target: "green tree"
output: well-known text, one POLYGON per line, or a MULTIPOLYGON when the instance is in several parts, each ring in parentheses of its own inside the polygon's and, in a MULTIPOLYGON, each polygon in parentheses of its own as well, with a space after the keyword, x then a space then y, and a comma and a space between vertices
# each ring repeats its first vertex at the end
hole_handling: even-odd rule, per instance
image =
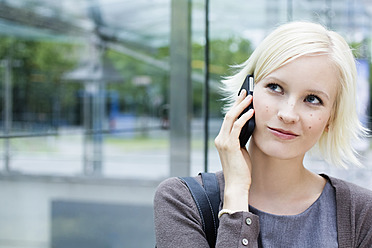
MULTIPOLYGON (((219 83, 222 78, 232 74, 231 66, 240 64, 246 60, 251 54, 253 50, 250 41, 239 37, 232 37, 225 40, 212 40, 210 43, 210 64, 209 68, 210 74, 210 79, 219 83)), ((193 72, 203 73, 204 67, 204 45, 198 44, 193 44, 193 72)), ((210 116, 220 116, 223 103, 221 100, 221 96, 218 91, 210 90, 210 116)), ((194 113, 198 116, 201 114, 203 97, 203 86, 195 82, 193 87, 194 105, 194 113)), ((219 85, 215 85, 217 89, 219 85)))
MULTIPOLYGON (((124 79, 123 83, 117 84, 109 84, 107 88, 118 92, 120 96, 120 104, 122 112, 130 112, 139 115, 147 115, 151 114, 159 116, 161 110, 152 108, 160 108, 168 103, 169 77, 169 72, 158 68, 152 65, 115 51, 109 50, 106 54, 114 64, 116 69, 121 73, 124 79), (142 85, 138 84, 138 77, 149 77, 151 82, 149 85, 142 85)), ((223 76, 231 74, 230 66, 242 63, 248 58, 252 51, 251 45, 250 41, 236 37, 225 40, 212 40, 210 46, 210 79, 219 82, 223 76)), ((204 46, 200 44, 193 44, 192 49, 192 72, 202 74, 204 70, 204 46)), ((193 82, 193 110, 195 116, 200 116, 202 112, 203 98, 203 84, 199 82, 193 82)), ((222 104, 221 97, 218 92, 211 90, 210 100, 211 116, 219 116, 222 104)), ((168 61, 169 57, 169 46, 159 48, 154 52, 148 55, 162 61, 168 61)))
MULTIPOLYGON (((17 39, 13 37, 0 37, 0 55, 3 60, 7 60, 12 62, 13 107, 13 121, 17 123, 32 122, 39 122, 50 123, 57 108, 60 112, 64 103, 68 105, 72 101, 66 99, 64 94, 61 94, 61 82, 63 73, 72 68, 76 63, 76 59, 72 55, 76 45, 28 40, 17 39)), ((3 66, 2 75, 5 69, 3 66)))

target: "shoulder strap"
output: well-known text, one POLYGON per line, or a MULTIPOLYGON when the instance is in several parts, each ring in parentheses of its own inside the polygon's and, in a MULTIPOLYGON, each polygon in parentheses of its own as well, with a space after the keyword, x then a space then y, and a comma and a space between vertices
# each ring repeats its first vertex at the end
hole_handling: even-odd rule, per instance
POLYGON ((219 222, 218 216, 220 201, 220 190, 218 181, 215 173, 201 173, 204 188, 210 200, 212 207, 213 215, 216 222, 216 230, 215 234, 217 235, 217 230, 219 222))
POLYGON ((191 177, 185 177, 179 178, 184 181, 189 189, 192 196, 195 202, 197 207, 202 221, 203 229, 205 233, 210 247, 215 247, 217 232, 219 221, 217 216, 220 202, 220 195, 218 182, 215 173, 201 173, 204 188, 197 182, 195 178, 191 177))

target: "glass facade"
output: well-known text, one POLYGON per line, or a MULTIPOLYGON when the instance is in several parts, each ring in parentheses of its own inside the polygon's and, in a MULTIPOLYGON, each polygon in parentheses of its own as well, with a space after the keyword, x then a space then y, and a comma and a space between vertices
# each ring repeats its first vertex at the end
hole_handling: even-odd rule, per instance
MULTIPOLYGON (((153 195, 160 181, 170 176, 195 175, 203 170, 216 171, 221 169, 217 152, 213 145, 213 140, 219 130, 223 117, 219 81, 233 72, 228 66, 244 62, 264 36, 278 24, 293 20, 306 20, 319 22, 343 34, 356 51, 360 76, 359 107, 362 122, 369 127, 369 77, 371 48, 370 44, 372 4, 361 0, 319 0, 211 1, 206 9, 206 1, 198 0, 76 0, 0 0, 0 196, 3 203, 0 207, 0 248, 53 247, 155 247, 152 207, 153 195), (208 46, 208 60, 205 54, 208 46)), ((306 158, 306 165, 316 172, 324 172, 372 189, 370 181, 372 154, 367 140, 355 146, 364 156, 365 168, 351 168, 347 171, 327 165, 322 160, 312 157, 306 158)))

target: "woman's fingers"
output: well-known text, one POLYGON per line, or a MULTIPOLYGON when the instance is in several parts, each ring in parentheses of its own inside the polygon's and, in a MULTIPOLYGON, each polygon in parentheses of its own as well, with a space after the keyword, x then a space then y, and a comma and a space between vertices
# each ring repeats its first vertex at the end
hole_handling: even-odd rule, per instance
POLYGON ((235 121, 231 130, 231 135, 234 136, 239 136, 243 127, 247 122, 247 121, 253 117, 254 113, 254 109, 249 109, 248 111, 241 116, 235 121))
POLYGON ((234 104, 231 108, 226 114, 224 118, 224 120, 221 127, 221 131, 228 132, 230 132, 233 123, 237 117, 235 113, 236 112, 235 109, 236 109, 238 105, 242 103, 246 97, 246 92, 247 91, 243 90, 236 100, 234 104))
POLYGON ((246 98, 246 92, 247 91, 243 90, 237 99, 234 105, 233 106, 226 114, 223 122, 220 131, 224 133, 230 133, 233 127, 233 125, 236 121, 239 116, 243 111, 246 107, 247 108, 252 101, 252 96, 250 95, 249 94, 246 98))
POLYGON ((220 130, 220 134, 224 134, 228 135, 231 133, 235 125, 235 129, 240 127, 241 130, 240 124, 244 124, 243 125, 253 116, 253 112, 252 111, 248 111, 239 118, 238 118, 242 113, 249 105, 252 101, 252 97, 253 96, 249 95, 243 99, 237 99, 236 103, 226 114, 220 130))
POLYGON ((252 101, 252 95, 245 97, 246 92, 242 92, 234 105, 227 113, 223 122, 219 133, 215 140, 215 144, 218 149, 225 150, 229 150, 233 149, 240 148, 239 141, 238 137, 239 137, 242 128, 249 119, 253 117, 254 111, 255 110, 251 109, 242 115, 241 114, 249 105, 252 101))

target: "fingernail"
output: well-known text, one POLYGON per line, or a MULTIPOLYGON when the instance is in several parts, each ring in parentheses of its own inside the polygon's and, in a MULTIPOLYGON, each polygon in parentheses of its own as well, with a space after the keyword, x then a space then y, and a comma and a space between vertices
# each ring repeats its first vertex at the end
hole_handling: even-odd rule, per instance
POLYGON ((239 96, 243 95, 243 92, 245 96, 246 92, 245 94, 246 90, 244 89, 242 89, 239 94, 239 96))

